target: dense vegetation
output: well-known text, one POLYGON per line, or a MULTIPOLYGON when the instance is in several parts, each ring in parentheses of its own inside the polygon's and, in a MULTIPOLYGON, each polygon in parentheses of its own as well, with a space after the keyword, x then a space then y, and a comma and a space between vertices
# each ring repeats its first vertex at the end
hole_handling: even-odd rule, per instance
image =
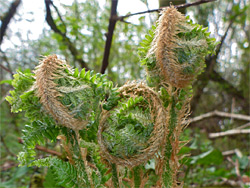
MULTIPOLYGON (((172 187, 171 182, 175 183, 171 170, 181 168, 177 179, 184 182, 185 187, 196 186, 248 187, 249 181, 249 131, 247 122, 249 119, 249 88, 249 20, 249 1, 244 0, 231 2, 214 2, 186 9, 186 13, 192 13, 197 22, 209 27, 209 31, 221 42, 213 55, 203 58, 213 51, 216 44, 208 38, 207 32, 198 25, 193 23, 187 18, 188 25, 179 25, 178 42, 179 47, 174 50, 174 54, 181 66, 177 75, 169 76, 177 66, 166 68, 165 62, 160 60, 162 53, 151 47, 159 44, 154 39, 155 33, 160 36, 159 28, 147 26, 144 15, 140 19, 140 24, 136 25, 129 23, 117 22, 114 34, 107 70, 107 75, 97 74, 102 66, 102 58, 105 42, 104 34, 107 30, 110 8, 109 2, 103 9, 96 1, 77 2, 60 8, 66 14, 53 13, 54 28, 49 19, 48 8, 54 4, 46 4, 47 20, 51 30, 44 29, 38 40, 27 40, 19 33, 6 33, 5 41, 17 34, 22 43, 22 47, 1 47, 1 59, 3 63, 1 71, 1 180, 1 187, 55 187, 59 185, 69 187, 76 185, 80 187, 92 185, 96 186, 107 183, 109 179, 113 180, 112 186, 116 186, 122 182, 124 186, 153 185, 160 182, 156 173, 160 164, 149 155, 148 162, 132 169, 120 170, 113 164, 100 162, 100 148, 104 154, 106 150, 111 151, 109 156, 101 156, 111 161, 114 155, 121 165, 135 156, 140 157, 144 150, 163 142, 150 138, 155 131, 154 125, 163 126, 155 120, 148 118, 153 113, 156 104, 161 104, 168 112, 170 117, 168 135, 162 135, 158 138, 166 136, 167 147, 179 143, 171 140, 176 122, 184 119, 189 99, 194 94, 191 106, 192 117, 200 116, 189 120, 190 126, 182 132, 174 132, 180 142, 181 150, 175 152, 181 165, 174 167, 169 163, 164 163, 163 185, 172 187), (58 54, 69 62, 74 69, 59 60, 52 60, 59 65, 53 72, 53 83, 58 86, 60 104, 68 107, 61 112, 71 111, 69 119, 78 125, 78 121, 88 129, 63 125, 64 120, 59 118, 55 112, 41 102, 42 93, 35 94, 40 87, 46 87, 50 80, 45 80, 38 86, 34 86, 35 78, 39 77, 39 67, 35 73, 29 71, 36 66, 40 55, 58 54), (144 79, 151 88, 131 82, 123 85, 127 80, 144 79), (25 111, 25 114, 11 114, 9 105, 4 101, 5 97, 12 105, 12 112, 25 111), (102 136, 97 137, 99 122, 103 123, 102 136), (100 137, 107 147, 99 148, 97 142, 100 137), (103 109, 109 113, 103 114, 99 107, 101 100, 103 109), (159 97, 152 103, 155 93, 160 93, 159 97), (19 68, 12 81, 9 80, 17 68, 19 68), (204 116, 199 115, 215 110, 219 110, 204 116), (190 157, 179 158, 186 154, 191 154, 190 157), (91 175, 87 172, 86 168, 91 168, 91 175), (185 146, 180 141, 189 141, 185 146), (159 68, 165 68, 161 75, 159 68), (146 76, 141 64, 146 68, 146 76), (198 81, 193 81, 199 73, 198 81), (194 86, 192 90, 189 86, 192 82, 194 86), (14 88, 10 96, 5 96, 14 88), (48 116, 48 110, 53 113, 48 116), (219 131, 221 134, 211 134, 219 131), (22 167, 16 167, 21 162, 22 167), (19 152, 18 162, 16 156, 19 152), (169 80, 165 84, 163 80, 169 80)), ((174 156, 173 148, 166 148, 165 162, 174 156)), ((5 13, 11 3, 6 1, 2 3, 5 13)), ((137 166, 137 160, 130 167, 137 166)))

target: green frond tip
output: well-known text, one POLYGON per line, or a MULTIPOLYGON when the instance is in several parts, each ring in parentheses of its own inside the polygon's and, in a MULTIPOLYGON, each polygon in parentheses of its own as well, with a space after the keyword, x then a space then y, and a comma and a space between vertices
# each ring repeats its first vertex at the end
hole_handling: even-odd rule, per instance
POLYGON ((25 150, 23 151, 25 152, 19 152, 19 154, 17 156, 18 161, 20 162, 19 166, 29 165, 31 161, 35 160, 36 152, 35 153, 34 149, 27 149, 25 150))
MULTIPOLYGON (((23 71, 18 70, 17 72, 18 73, 13 75, 14 78, 11 83, 14 88, 14 90, 10 91, 11 96, 7 96, 5 99, 11 104, 11 111, 15 113, 22 111, 27 109, 27 105, 25 100, 28 100, 28 95, 26 98, 24 95, 22 100, 21 96, 26 92, 30 93, 32 92, 32 88, 31 88, 35 80, 34 78, 34 74, 27 71, 21 72, 23 71)), ((32 102, 32 105, 36 104, 31 101, 35 100, 36 102, 36 99, 30 98, 29 97, 30 101, 28 102, 32 102)))

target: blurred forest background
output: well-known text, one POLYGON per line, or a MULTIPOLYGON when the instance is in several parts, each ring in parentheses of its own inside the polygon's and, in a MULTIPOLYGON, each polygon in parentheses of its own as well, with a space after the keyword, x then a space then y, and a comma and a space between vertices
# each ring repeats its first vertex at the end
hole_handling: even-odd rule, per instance
MULTIPOLYGON (((60 58, 64 59, 74 67, 91 69, 97 72, 105 72, 116 85, 123 85, 127 80, 145 79, 145 73, 141 66, 137 52, 137 48, 140 42, 145 36, 148 30, 158 17, 158 12, 156 11, 135 16, 126 11, 126 7, 122 7, 122 15, 115 5, 127 1, 123 0, 116 1, 106 0, 81 0, 61 1, 41 0, 43 7, 40 15, 30 6, 25 8, 24 4, 26 0, 0 0, 1 31, 0 35, 0 69, 1 91, 0 95, 1 151, 1 180, 0 187, 48 187, 57 187, 50 173, 46 168, 28 167, 18 167, 18 162, 16 156, 22 149, 21 133, 26 121, 23 115, 11 113, 9 104, 4 99, 11 89, 10 82, 17 69, 32 69, 38 64, 40 57, 52 54, 58 54, 60 58), (42 28, 37 36, 37 27, 42 28), (38 15, 42 22, 37 24, 38 15), (128 13, 128 18, 123 17, 128 13), (110 39, 113 35, 112 44, 110 39)), ((217 54, 206 58, 206 69, 194 84, 194 95, 191 106, 190 124, 183 133, 183 140, 189 140, 188 144, 180 151, 184 154, 191 154, 183 167, 178 179, 185 182, 185 187, 250 187, 250 118, 249 114, 250 106, 250 9, 250 0, 210 0, 211 2, 185 8, 180 10, 191 17, 194 21, 208 28, 212 36, 222 43, 218 44, 217 54)), ((54 155, 60 156, 62 151, 58 143, 35 147, 41 156, 54 155)), ((151 9, 152 5, 159 7, 169 6, 170 0, 137 0, 145 10, 151 9)), ((171 0, 173 4, 193 3, 195 0, 171 0)), ((132 1, 128 1, 127 7, 134 6, 132 1)), ((33 5, 36 1, 28 1, 33 5)))

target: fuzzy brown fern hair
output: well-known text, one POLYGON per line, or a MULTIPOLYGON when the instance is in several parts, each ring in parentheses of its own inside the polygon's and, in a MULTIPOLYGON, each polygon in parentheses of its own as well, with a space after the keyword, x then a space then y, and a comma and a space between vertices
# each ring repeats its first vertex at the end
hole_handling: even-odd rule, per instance
POLYGON ((167 82, 173 86, 180 88, 187 86, 193 78, 193 75, 186 75, 182 73, 183 67, 178 61, 175 51, 178 47, 177 40, 176 40, 178 32, 183 32, 180 26, 185 25, 186 20, 184 15, 177 11, 177 9, 171 6, 161 12, 162 14, 159 19, 158 24, 156 31, 154 40, 153 40, 151 49, 149 51, 148 56, 154 54, 156 55, 157 65, 160 69, 162 74, 167 82))
POLYGON ((42 60, 40 63, 36 68, 35 74, 36 80, 35 86, 36 88, 36 94, 40 99, 41 104, 42 104, 45 109, 58 123, 74 130, 79 130, 83 128, 84 128, 87 123, 85 121, 79 120, 75 118, 71 115, 69 111, 58 99, 58 97, 62 96, 60 92, 57 89, 57 85, 54 81, 55 79, 59 79, 61 76, 62 78, 65 73, 64 71, 66 67, 69 71, 71 69, 70 68, 65 61, 58 59, 56 55, 50 55, 42 60))

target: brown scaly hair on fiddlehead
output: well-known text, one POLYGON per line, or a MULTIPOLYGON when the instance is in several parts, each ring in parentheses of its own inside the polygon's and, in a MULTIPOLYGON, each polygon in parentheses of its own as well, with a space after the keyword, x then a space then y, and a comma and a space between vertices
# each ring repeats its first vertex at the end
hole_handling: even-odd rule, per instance
POLYGON ((62 96, 60 92, 57 89, 57 84, 53 81, 56 79, 63 77, 65 68, 70 69, 69 65, 64 61, 58 59, 56 55, 50 55, 42 60, 40 63, 36 68, 35 74, 36 80, 35 86, 37 90, 36 89, 36 94, 40 99, 40 101, 43 106, 48 113, 60 124, 74 130, 79 130, 85 127, 87 123, 86 121, 76 119, 70 113, 66 106, 63 105, 58 99, 58 97, 62 96))
POLYGON ((185 31, 184 29, 186 24, 186 17, 179 12, 172 6, 164 9, 161 13, 155 33, 155 37, 151 45, 151 49, 149 51, 148 56, 154 54, 156 58, 157 65, 160 69, 162 76, 165 78, 166 82, 176 87, 181 88, 185 87, 190 84, 194 77, 194 74, 184 74, 183 71, 187 63, 180 63, 178 59, 177 53, 182 47, 180 46, 178 34, 185 31))

